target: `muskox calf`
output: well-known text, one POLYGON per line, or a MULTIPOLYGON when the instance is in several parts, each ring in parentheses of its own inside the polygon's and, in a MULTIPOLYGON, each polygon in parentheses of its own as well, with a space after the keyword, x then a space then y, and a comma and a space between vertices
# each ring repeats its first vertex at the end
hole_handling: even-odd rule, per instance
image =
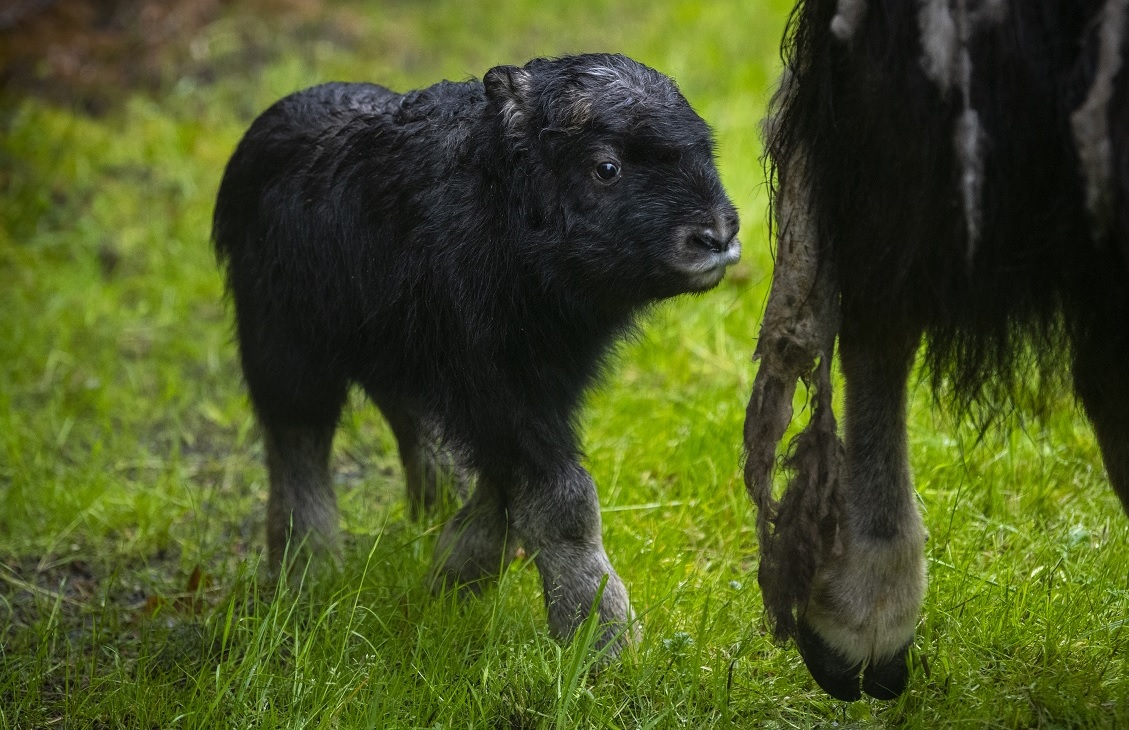
POLYGON ((793 636, 816 681, 835 697, 856 699, 861 689, 876 697, 893 697, 907 685, 906 661, 925 591, 924 530, 911 480, 906 437, 906 385, 920 341, 938 393, 954 396, 958 405, 996 405, 1034 372, 1055 384, 1055 373, 1070 370, 1076 395, 1093 424, 1111 483, 1129 508, 1129 4, 1121 0, 800 0, 793 14, 785 46, 787 70, 766 126, 778 247, 777 267, 758 350, 762 362, 746 419, 747 483, 758 505, 762 589, 779 636, 793 636), (819 360, 812 422, 791 449, 792 483, 779 503, 772 496, 773 451, 789 421, 794 380, 813 371, 819 360), (829 366, 837 337, 846 389, 844 444, 839 443, 831 410, 829 366))
POLYGON ((615 342, 630 328, 637 312, 659 299, 712 289, 739 255, 737 215, 718 180, 710 131, 668 78, 621 55, 587 55, 492 68, 481 81, 447 82, 401 95, 376 85, 332 83, 301 91, 279 101, 254 122, 229 162, 218 194, 213 236, 235 307, 243 371, 264 436, 269 474, 268 544, 276 564, 297 540, 333 545, 338 518, 328 465, 333 434, 349 387, 358 384, 385 415, 397 439, 412 506, 425 509, 433 500, 445 465, 436 441, 451 447, 477 476, 477 488, 443 532, 433 567, 442 582, 476 586, 497 577, 519 542, 533 555, 542 580, 552 634, 569 637, 592 607, 606 578, 598 613, 608 639, 624 628, 630 614, 626 591, 603 550, 596 487, 582 466, 576 428, 577 408, 615 342))

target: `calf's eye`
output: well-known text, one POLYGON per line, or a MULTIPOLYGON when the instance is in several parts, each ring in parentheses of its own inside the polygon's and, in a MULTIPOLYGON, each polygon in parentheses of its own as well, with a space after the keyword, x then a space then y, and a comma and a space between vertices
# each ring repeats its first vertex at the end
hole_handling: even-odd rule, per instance
POLYGON ((610 182, 620 175, 620 168, 615 162, 605 161, 597 164, 595 168, 595 174, 598 179, 604 182, 610 182))

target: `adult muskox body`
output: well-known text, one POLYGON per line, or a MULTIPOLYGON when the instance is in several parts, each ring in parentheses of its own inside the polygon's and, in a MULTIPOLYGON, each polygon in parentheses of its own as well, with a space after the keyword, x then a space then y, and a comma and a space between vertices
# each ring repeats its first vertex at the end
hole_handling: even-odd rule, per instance
POLYGON ((567 638, 598 599, 606 638, 623 629, 630 616, 626 592, 603 550, 595 485, 581 465, 575 421, 580 402, 610 350, 640 309, 662 298, 712 288, 738 256, 737 216, 716 175, 711 134, 668 77, 622 56, 590 55, 493 68, 481 82, 444 83, 402 95, 372 84, 328 84, 296 93, 275 104, 254 122, 227 166, 215 210, 214 237, 235 306, 243 371, 264 436, 270 483, 268 538, 272 560, 280 562, 290 542, 335 543, 337 514, 328 464, 332 439, 349 387, 359 384, 385 415, 397 439, 413 507, 427 507, 445 466, 436 439, 453 448, 478 475, 476 490, 442 534, 435 564, 441 581, 476 586, 497 576, 520 541, 533 556, 542 577, 551 630, 567 638))
POLYGON ((912 488, 906 445, 906 382, 921 340, 935 390, 963 406, 1006 399, 1031 374, 1072 373, 1074 390, 1095 429, 1112 486, 1129 507, 1129 70, 1126 66, 1129 4, 1126 0, 838 0, 810 0, 796 5, 784 43, 786 71, 765 126, 779 258, 757 353, 762 361, 746 421, 746 483, 759 506, 760 580, 779 636, 793 636, 816 681, 835 697, 857 699, 861 688, 878 697, 894 697, 906 686, 905 659, 924 594, 923 529, 912 488), (796 379, 815 372, 815 415, 791 452, 792 482, 779 503, 771 495, 774 450, 791 415, 790 397, 796 379), (844 442, 838 442, 830 404, 829 364, 837 336, 846 385, 844 442))

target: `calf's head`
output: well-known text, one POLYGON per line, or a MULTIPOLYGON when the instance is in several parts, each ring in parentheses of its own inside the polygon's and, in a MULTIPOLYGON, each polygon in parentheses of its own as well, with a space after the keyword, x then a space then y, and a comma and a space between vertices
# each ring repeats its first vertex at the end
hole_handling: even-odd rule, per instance
POLYGON ((723 190, 714 162, 714 147, 710 130, 667 76, 622 56, 600 54, 531 62, 524 67, 500 66, 487 72, 484 81, 487 97, 494 110, 518 184, 522 220, 542 234, 533 238, 540 269, 579 291, 632 304, 713 288, 740 255, 737 212, 723 190))

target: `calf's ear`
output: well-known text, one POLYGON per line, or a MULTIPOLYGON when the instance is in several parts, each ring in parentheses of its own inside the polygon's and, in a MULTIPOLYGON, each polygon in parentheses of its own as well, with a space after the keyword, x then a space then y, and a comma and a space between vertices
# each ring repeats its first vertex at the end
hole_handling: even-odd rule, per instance
POLYGON ((516 66, 498 66, 489 70, 483 78, 483 82, 487 98, 496 105, 502 117, 504 126, 508 134, 515 137, 522 135, 528 111, 531 94, 531 81, 529 72, 516 66))

